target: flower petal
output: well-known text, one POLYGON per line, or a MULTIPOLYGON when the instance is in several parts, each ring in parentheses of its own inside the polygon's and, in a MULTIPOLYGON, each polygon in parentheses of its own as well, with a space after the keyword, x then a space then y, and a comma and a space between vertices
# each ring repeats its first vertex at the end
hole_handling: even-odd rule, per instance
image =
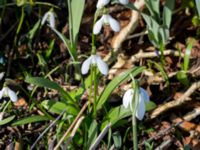
POLYGON ((95 34, 99 34, 102 28, 103 24, 103 15, 95 24, 93 28, 93 33, 95 34))
POLYGON ((150 99, 148 94, 147 91, 142 88, 140 88, 140 93, 143 98, 144 102, 148 102, 150 99))
POLYGON ((101 8, 108 4, 110 1, 111 0, 98 0, 96 7, 99 8, 101 8))
POLYGON ((18 98, 15 92, 10 89, 8 89, 8 95, 12 102, 16 102, 18 99, 18 98))
POLYGON ((88 73, 91 63, 91 59, 93 58, 90 57, 86 59, 83 63, 81 68, 81 72, 83 75, 88 73))
POLYGON ((106 63, 102 60, 100 56, 96 55, 96 58, 97 66, 99 70, 103 75, 107 75, 108 73, 108 67, 106 63))
POLYGON ((124 5, 127 5, 129 2, 129 0, 119 0, 120 3, 124 5))
POLYGON ((52 28, 55 28, 55 14, 53 12, 49 12, 49 23, 52 28))
POLYGON ((3 95, 3 91, 1 89, 0 94, 0 99, 2 99, 3 95))
POLYGON ((130 89, 126 91, 123 97, 123 105, 125 108, 129 108, 128 107, 131 103, 132 101, 134 92, 133 89, 130 89))
POLYGON ((112 30, 116 32, 119 32, 120 30, 120 26, 117 20, 116 20, 109 15, 107 15, 109 24, 112 30))
POLYGON ((140 94, 139 99, 136 110, 136 117, 140 120, 142 120, 145 114, 145 104, 142 96, 140 94))
POLYGON ((49 12, 46 12, 43 17, 41 23, 41 25, 44 25, 49 15, 49 12))

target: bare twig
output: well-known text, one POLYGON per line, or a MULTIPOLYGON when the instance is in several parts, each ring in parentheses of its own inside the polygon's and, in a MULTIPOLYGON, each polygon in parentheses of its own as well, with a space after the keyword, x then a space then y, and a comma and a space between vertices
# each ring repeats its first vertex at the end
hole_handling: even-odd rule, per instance
MULTIPOLYGON (((158 57, 158 55, 155 51, 153 52, 143 52, 141 51, 131 57, 131 60, 133 63, 139 61, 140 59, 147 58, 151 58, 158 57)), ((180 54, 182 58, 183 54, 181 52, 181 55, 178 51, 172 50, 168 50, 170 49, 166 50, 165 49, 164 54, 165 56, 170 55, 176 56, 180 56, 180 54)))
POLYGON ((183 127, 181 127, 184 122, 185 121, 189 121, 195 118, 199 115, 200 115, 200 107, 197 108, 196 108, 191 112, 187 113, 183 118, 184 119, 178 119, 180 120, 175 122, 176 119, 173 119, 172 122, 176 123, 169 126, 169 127, 164 130, 159 131, 157 134, 152 137, 150 137, 150 138, 144 141, 140 144, 141 146, 145 144, 145 141, 148 142, 150 142, 157 137, 164 135, 164 134, 173 128, 177 126, 181 128, 183 127))
POLYGON ((162 142, 161 145, 160 145, 154 150, 161 150, 165 149, 165 148, 170 146, 172 143, 173 139, 171 138, 167 140, 162 142))
MULTIPOLYGON (((138 11, 132 10, 130 21, 128 24, 128 25, 121 29, 121 31, 113 38, 112 42, 111 46, 112 44, 113 51, 113 55, 112 56, 112 52, 111 52, 107 55, 106 56, 104 59, 107 63, 112 63, 113 59, 113 56, 114 54, 114 56, 119 52, 121 45, 122 44, 125 39, 126 41, 127 36, 134 31, 137 26, 139 17, 140 15, 138 11)), ((144 0, 139 0, 134 3, 134 6, 139 10, 140 10, 144 7, 145 3, 144 0)))
POLYGON ((181 97, 176 100, 171 101, 165 104, 161 105, 152 112, 150 118, 152 119, 156 117, 162 113, 170 109, 181 105, 187 101, 192 100, 187 98, 195 91, 199 88, 200 88, 200 81, 197 82, 193 83, 190 87, 181 97))
POLYGON ((63 110, 61 114, 47 127, 40 135, 36 140, 33 145, 32 145, 30 149, 32 150, 35 146, 37 143, 49 129, 55 125, 56 123, 66 111, 67 110, 63 110))
POLYGON ((109 123, 102 131, 99 135, 94 142, 90 147, 89 150, 95 150, 96 148, 99 144, 102 139, 106 134, 110 128, 111 127, 111 123, 109 123))
POLYGON ((71 134, 67 141, 65 145, 65 147, 66 149, 68 144, 69 146, 69 144, 73 138, 77 130, 81 124, 85 117, 83 116, 81 117, 80 117, 75 126, 71 133, 71 134))
POLYGON ((54 149, 55 150, 57 150, 61 144, 64 140, 65 138, 73 128, 78 120, 86 109, 88 105, 89 102, 86 102, 82 108, 79 113, 74 120, 68 129, 57 144, 54 149))

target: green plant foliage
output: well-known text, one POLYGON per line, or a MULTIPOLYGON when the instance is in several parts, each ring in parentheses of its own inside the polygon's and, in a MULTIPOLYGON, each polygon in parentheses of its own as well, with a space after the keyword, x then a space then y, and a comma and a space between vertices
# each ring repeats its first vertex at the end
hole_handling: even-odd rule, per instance
POLYGON ((50 119, 46 116, 34 115, 36 116, 31 116, 24 118, 18 120, 13 123, 12 122, 12 126, 17 126, 26 124, 31 123, 45 121, 49 121, 50 119))
POLYGON ((4 125, 12 121, 15 117, 15 115, 8 117, 0 121, 0 126, 4 125))
POLYGON ((88 138, 87 147, 89 148, 93 143, 97 137, 98 133, 98 124, 96 120, 93 120, 88 131, 88 138))
POLYGON ((118 149, 120 149, 122 146, 122 139, 120 134, 121 133, 117 131, 112 134, 112 135, 115 147, 118 149))
POLYGON ((53 113, 59 114, 63 112, 63 110, 67 110, 65 111, 69 114, 71 114, 75 116, 78 114, 79 110, 75 107, 73 105, 64 103, 62 102, 56 102, 52 100, 44 100, 41 104, 44 108, 53 113))
POLYGON ((74 99, 72 98, 68 92, 64 90, 56 83, 44 78, 40 77, 29 77, 27 76, 25 80, 26 82, 32 84, 42 87, 44 87, 52 89, 59 91, 64 98, 65 98, 65 100, 72 102, 74 104, 76 104, 74 99))
POLYGON ((195 0, 198 13, 198 14, 200 18, 200 0, 195 0))
POLYGON ((189 82, 186 71, 182 70, 180 71, 178 71, 176 75, 177 79, 184 85, 188 86, 189 84, 189 82))
POLYGON ((122 73, 116 77, 106 86, 104 90, 99 97, 97 101, 98 101, 97 104, 97 110, 99 110, 108 99, 110 95, 116 88, 117 87, 123 82, 129 79, 130 79, 130 75, 131 73, 134 77, 135 76, 142 72, 144 68, 145 67, 135 67, 131 69, 122 73))
POLYGON ((132 112, 131 113, 131 109, 127 108, 129 109, 125 109, 123 105, 120 105, 120 106, 110 109, 110 110, 106 116, 104 117, 103 122, 101 125, 101 129, 102 129, 110 122, 112 126, 118 121, 126 117, 131 116, 132 112))
POLYGON ((72 44, 76 44, 77 43, 78 35, 79 30, 81 22, 84 9, 85 4, 85 0, 67 0, 70 1, 70 6, 67 6, 71 8, 69 10, 71 9, 71 13, 70 11, 68 12, 72 14, 69 15, 71 16, 69 20, 70 22, 71 27, 70 27, 72 31, 72 34, 73 38, 72 36, 74 43, 72 44))

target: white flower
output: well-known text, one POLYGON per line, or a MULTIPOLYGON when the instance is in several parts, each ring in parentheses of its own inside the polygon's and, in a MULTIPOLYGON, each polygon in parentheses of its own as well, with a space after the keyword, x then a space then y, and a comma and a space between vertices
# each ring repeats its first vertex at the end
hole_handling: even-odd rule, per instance
POLYGON ((108 67, 106 63, 102 60, 100 56, 96 55, 92 55, 84 61, 82 65, 81 70, 82 74, 87 74, 89 70, 90 66, 90 65, 94 64, 92 65, 97 65, 97 66, 99 70, 103 75, 107 75, 108 73, 108 67))
POLYGON ((95 24, 93 29, 93 33, 95 34, 99 34, 101 30, 103 25, 106 24, 106 25, 110 25, 111 29, 116 32, 119 32, 120 30, 120 26, 117 20, 114 19, 114 18, 107 14, 104 14, 95 24))
MULTIPOLYGON (((96 7, 99 9, 107 5, 110 1, 111 0, 98 0, 96 7)), ((124 5, 127 5, 129 2, 129 0, 118 0, 119 2, 120 3, 124 5)))
POLYGON ((0 92, 0 99, 2 99, 2 97, 9 97, 12 102, 16 102, 18 99, 18 98, 15 92, 9 88, 7 87, 3 87, 1 91, 0 92))
POLYGON ((119 0, 120 3, 124 5, 127 5, 129 2, 129 0, 119 0))
MULTIPOLYGON (((145 102, 148 102, 149 100, 149 96, 147 92, 142 88, 140 88, 139 91, 139 98, 138 103, 135 109, 136 109, 136 117, 140 120, 142 120, 145 114, 145 102)), ((123 104, 125 108, 128 108, 129 104, 132 108, 132 101, 134 93, 134 90, 132 89, 130 89, 126 91, 123 97, 123 104)))
POLYGON ((55 28, 55 14, 52 10, 48 10, 50 11, 46 12, 42 19, 41 24, 42 25, 44 25, 46 21, 47 21, 50 26, 50 27, 55 28))
POLYGON ((108 4, 110 1, 111 0, 98 0, 96 7, 99 8, 101 8, 108 4))

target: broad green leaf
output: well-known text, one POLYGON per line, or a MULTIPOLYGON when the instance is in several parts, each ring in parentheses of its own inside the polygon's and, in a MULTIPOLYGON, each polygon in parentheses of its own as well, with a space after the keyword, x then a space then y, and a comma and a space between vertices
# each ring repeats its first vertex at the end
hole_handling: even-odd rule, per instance
POLYGON ((189 70, 188 69, 190 58, 191 50, 193 45, 192 42, 190 42, 187 47, 185 51, 184 58, 183 70, 185 71, 189 70))
POLYGON ((37 122, 46 121, 51 120, 49 118, 45 116, 35 115, 36 116, 32 116, 28 117, 18 120, 11 125, 14 126, 15 126, 27 124, 37 122))
POLYGON ((44 100, 41 104, 44 108, 53 113, 59 114, 63 112, 63 110, 66 110, 66 112, 75 116, 78 114, 79 110, 71 104, 66 104, 62 102, 56 102, 52 100, 44 100))
POLYGON ((132 115, 131 109, 127 108, 126 108, 122 105, 119 106, 114 108, 112 108, 104 118, 103 120, 104 120, 102 124, 101 125, 101 129, 103 129, 110 121, 112 127, 115 123, 124 118, 132 115))
POLYGON ((97 137, 98 131, 98 124, 96 120, 92 120, 94 121, 92 122, 88 131, 88 139, 87 146, 90 147, 93 142, 94 142, 97 137))
POLYGON ((4 125, 12 121, 15 117, 15 115, 11 116, 0 121, 0 126, 4 125))
POLYGON ((166 26, 169 30, 170 27, 172 15, 175 3, 175 0, 166 0, 163 11, 163 25, 166 26))
POLYGON ((152 101, 148 101, 150 102, 145 103, 145 107, 146 111, 149 111, 154 109, 154 107, 155 109, 157 105, 153 102, 152 101))
POLYGON ((188 86, 189 84, 188 78, 186 72, 187 71, 182 70, 180 71, 178 71, 176 75, 177 78, 183 85, 188 86))
POLYGON ((161 1, 157 0, 146 0, 146 5, 152 17, 157 21, 161 20, 160 19, 160 11, 159 8, 160 10, 159 5, 160 7, 159 2, 161 1))
POLYGON ((133 74, 131 75, 135 76, 142 72, 144 68, 145 67, 135 67, 131 69, 122 73, 116 77, 106 86, 104 90, 101 94, 98 99, 97 106, 97 110, 99 110, 108 99, 111 93, 123 82, 129 79, 130 78, 130 74, 133 74))
POLYGON ((198 13, 198 14, 200 18, 200 0, 195 0, 198 13))
POLYGON ((70 6, 71 8, 70 7, 69 11, 71 10, 71 12, 69 12, 70 17, 69 16, 69 20, 71 27, 70 27, 72 30, 72 34, 74 43, 72 44, 76 44, 77 43, 78 35, 79 30, 81 22, 84 9, 85 4, 85 0, 70 0, 70 6))
POLYGON ((25 80, 25 82, 36 85, 42 87, 44 87, 56 90, 60 92, 61 94, 65 99, 66 100, 68 100, 74 103, 75 103, 75 100, 71 97, 69 93, 61 88, 58 84, 47 79, 40 77, 29 77, 27 76, 25 80))

